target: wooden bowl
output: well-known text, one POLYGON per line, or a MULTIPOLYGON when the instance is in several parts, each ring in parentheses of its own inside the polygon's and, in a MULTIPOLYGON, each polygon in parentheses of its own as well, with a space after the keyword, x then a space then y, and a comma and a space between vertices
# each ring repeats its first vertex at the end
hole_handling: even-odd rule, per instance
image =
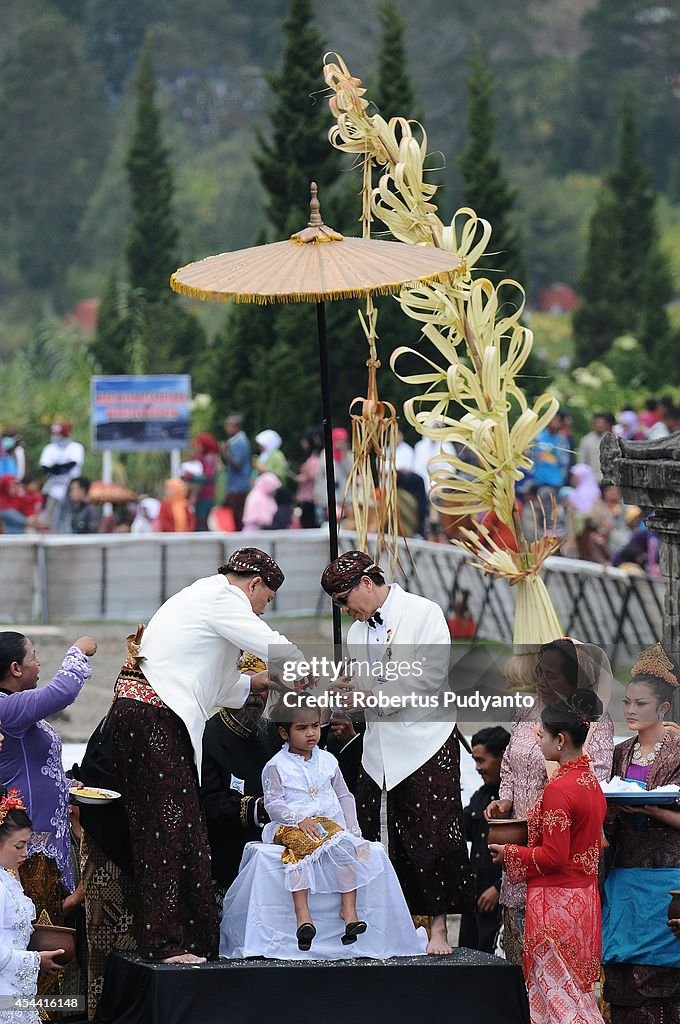
POLYGON ((489 824, 488 838, 488 842, 501 845, 509 843, 526 846, 528 841, 528 828, 526 819, 492 819, 489 824))
POLYGON ((35 924, 27 949, 40 952, 60 949, 64 949, 64 953, 54 958, 56 963, 62 966, 66 966, 75 958, 76 950, 76 933, 75 929, 62 926, 44 925, 35 924))

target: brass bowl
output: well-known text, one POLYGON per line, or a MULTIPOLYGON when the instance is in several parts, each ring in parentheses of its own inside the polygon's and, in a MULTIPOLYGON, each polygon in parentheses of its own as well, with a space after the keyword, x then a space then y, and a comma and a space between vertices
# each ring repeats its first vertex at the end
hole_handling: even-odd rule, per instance
POLYGON ((492 819, 489 824, 488 841, 490 843, 502 845, 509 843, 526 846, 528 842, 528 832, 527 819, 492 819))
POLYGON ((65 967, 76 957, 76 929, 61 926, 35 924, 27 949, 40 952, 64 949, 64 953, 54 958, 55 963, 65 967))

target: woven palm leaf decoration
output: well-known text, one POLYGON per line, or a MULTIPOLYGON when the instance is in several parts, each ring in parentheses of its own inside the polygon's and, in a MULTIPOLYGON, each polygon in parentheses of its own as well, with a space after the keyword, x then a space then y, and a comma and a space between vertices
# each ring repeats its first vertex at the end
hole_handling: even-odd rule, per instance
MULTIPOLYGON (((355 154, 364 165, 364 221, 378 220, 398 241, 444 249, 462 258, 456 275, 444 281, 403 288, 398 299, 405 314, 416 321, 432 347, 431 354, 403 347, 392 354, 391 365, 398 377, 419 390, 404 406, 405 417, 423 437, 454 444, 456 452, 468 448, 475 454, 475 466, 455 455, 437 454, 430 494, 432 506, 449 515, 483 517, 493 513, 506 541, 482 521, 475 520, 455 541, 476 567, 516 587, 514 644, 539 645, 564 634, 540 573, 546 558, 557 550, 558 540, 544 531, 530 544, 523 534, 515 498, 515 483, 533 463, 527 452, 558 409, 557 399, 545 392, 530 405, 518 381, 533 344, 533 333, 521 323, 525 295, 519 282, 503 280, 496 288, 488 278, 473 278, 474 267, 488 249, 492 226, 467 207, 458 210, 447 225, 439 218, 434 200, 437 187, 424 180, 428 137, 421 125, 402 118, 383 119, 378 113, 370 115, 366 91, 338 54, 326 55, 323 74, 331 93, 328 105, 335 120, 328 138, 337 149, 355 154), (400 374, 398 368, 405 354, 420 360, 421 372, 400 374), (499 303, 498 290, 515 289, 517 300, 514 312, 499 303), (380 179, 375 189, 366 168, 376 168, 380 179)), ((367 338, 375 340, 375 321, 368 320, 367 338)), ((526 673, 518 667, 518 682, 522 683, 526 673)), ((369 383, 374 368, 369 360, 369 383)))

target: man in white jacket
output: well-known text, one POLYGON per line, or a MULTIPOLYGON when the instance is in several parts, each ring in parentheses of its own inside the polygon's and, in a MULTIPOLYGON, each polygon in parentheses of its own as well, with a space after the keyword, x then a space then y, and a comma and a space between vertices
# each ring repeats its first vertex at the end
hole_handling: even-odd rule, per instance
POLYGON ((253 675, 242 675, 238 666, 241 651, 250 651, 266 663, 270 646, 275 646, 277 655, 299 662, 303 660, 301 651, 259 618, 283 582, 283 573, 269 555, 255 547, 237 550, 215 576, 200 579, 166 601, 150 621, 139 646, 133 646, 116 683, 116 699, 111 712, 113 762, 127 810, 135 870, 136 926, 140 954, 153 962, 197 963, 218 952, 218 924, 211 879, 209 841, 199 798, 203 729, 215 706, 240 708, 251 692, 264 694, 277 686, 266 671, 253 675))
POLYGON ((389 853, 412 914, 431 916, 430 954, 451 953, 446 927, 446 914, 474 909, 474 883, 469 868, 460 791, 460 754, 448 681, 450 634, 441 608, 430 600, 408 593, 395 583, 388 587, 380 568, 364 552, 352 551, 334 560, 322 574, 322 587, 354 620, 346 639, 356 678, 350 683, 340 683, 338 690, 346 689, 349 702, 365 710, 367 726, 356 794, 359 823, 363 834, 371 840, 379 840, 381 795, 386 794, 389 853))

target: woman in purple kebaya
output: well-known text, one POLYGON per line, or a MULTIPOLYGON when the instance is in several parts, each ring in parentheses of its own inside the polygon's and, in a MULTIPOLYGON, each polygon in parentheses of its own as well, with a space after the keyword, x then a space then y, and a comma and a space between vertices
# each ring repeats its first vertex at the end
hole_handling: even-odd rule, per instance
POLYGON ((46 686, 38 688, 40 664, 31 640, 19 632, 0 631, 0 718, 4 740, 0 753, 0 784, 19 790, 33 824, 27 858, 20 868, 20 877, 25 892, 35 904, 38 916, 46 909, 53 924, 62 923, 64 914, 70 911, 74 886, 70 855, 69 789, 74 785, 63 773, 61 739, 45 718, 65 709, 75 701, 84 683, 91 675, 89 657, 96 653, 97 643, 89 636, 80 637, 68 650, 58 672, 46 686))

